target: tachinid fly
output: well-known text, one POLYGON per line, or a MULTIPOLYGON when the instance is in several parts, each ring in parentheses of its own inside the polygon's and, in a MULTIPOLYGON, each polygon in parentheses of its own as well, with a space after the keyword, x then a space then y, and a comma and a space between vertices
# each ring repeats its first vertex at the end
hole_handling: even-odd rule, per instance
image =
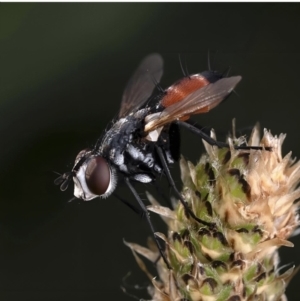
MULTIPOLYGON (((55 180, 55 185, 60 185, 60 189, 65 190, 72 178, 75 186, 74 193, 75 197, 87 201, 99 197, 106 198, 114 192, 117 182, 117 174, 123 175, 126 183, 134 195, 147 219, 153 234, 155 232, 149 218, 149 215, 145 206, 132 185, 131 181, 146 183, 154 181, 157 175, 164 174, 175 191, 178 197, 191 217, 203 224, 208 224, 196 217, 187 204, 177 189, 171 176, 168 166, 179 158, 179 126, 186 127, 210 143, 221 147, 229 145, 214 140, 187 121, 191 115, 205 113, 215 107, 229 95, 240 81, 242 76, 223 77, 220 73, 211 70, 192 75, 186 76, 165 90, 159 89, 155 96, 152 95, 160 80, 163 72, 163 60, 159 54, 151 54, 143 60, 128 83, 123 94, 120 111, 117 119, 113 121, 111 126, 98 140, 93 148, 81 151, 77 156, 72 171, 65 173, 55 180)), ((169 266, 157 238, 156 243, 165 262, 169 266)))

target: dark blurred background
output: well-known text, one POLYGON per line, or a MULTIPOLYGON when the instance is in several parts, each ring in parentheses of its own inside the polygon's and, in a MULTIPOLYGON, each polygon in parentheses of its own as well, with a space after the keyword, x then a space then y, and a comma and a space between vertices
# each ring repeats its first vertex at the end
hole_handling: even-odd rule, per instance
MULTIPOLYGON (((1 133, 0 250, 0 300, 100 300, 105 297, 111 300, 133 300, 119 289, 123 278, 130 270, 131 275, 126 281, 128 286, 136 284, 142 286, 148 281, 136 264, 130 251, 123 243, 123 239, 145 245, 149 230, 145 222, 113 197, 84 203, 67 201, 72 198, 72 188, 63 194, 52 184, 56 176, 52 171, 63 172, 69 170, 78 151, 92 145, 110 120, 117 112, 125 84, 142 58, 153 52, 161 53, 166 64, 161 86, 166 87, 182 76, 177 54, 184 55, 190 73, 207 70, 207 54, 209 49, 215 69, 224 70, 231 65, 231 74, 244 76, 234 96, 208 114, 195 118, 200 124, 214 126, 221 141, 231 129, 232 118, 237 117, 237 128, 246 130, 259 121, 262 128, 271 129, 273 134, 288 133, 283 149, 285 154, 292 149, 294 156, 300 157, 299 131, 300 86, 299 82, 300 52, 299 36, 300 26, 300 4, 284 4, 150 3, 104 3, 74 4, 0 3, 0 129, 1 133)), ((187 133, 183 133, 183 154, 194 163, 203 150, 202 143, 187 133)), ((293 239, 296 248, 281 250, 282 263, 299 264, 300 241, 299 237, 293 239)), ((288 300, 298 300, 300 276, 298 274, 287 289, 288 300)), ((152 214, 157 230, 164 231, 164 225, 152 214)), ((118 192, 132 201, 131 195, 120 185, 118 192)), ((180 186, 178 166, 171 169, 180 186)), ((142 197, 149 186, 136 186, 142 197)), ((145 290, 135 291, 136 296, 147 298, 145 290)))

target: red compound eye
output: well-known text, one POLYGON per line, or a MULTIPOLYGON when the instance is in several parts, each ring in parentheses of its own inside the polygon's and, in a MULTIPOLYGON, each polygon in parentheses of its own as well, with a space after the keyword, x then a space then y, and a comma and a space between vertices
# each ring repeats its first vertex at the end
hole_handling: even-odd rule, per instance
POLYGON ((93 194, 97 195, 101 195, 105 194, 109 186, 111 178, 110 170, 109 166, 107 162, 103 157, 97 156, 98 157, 93 157, 88 163, 85 174, 86 182, 89 189, 93 194))

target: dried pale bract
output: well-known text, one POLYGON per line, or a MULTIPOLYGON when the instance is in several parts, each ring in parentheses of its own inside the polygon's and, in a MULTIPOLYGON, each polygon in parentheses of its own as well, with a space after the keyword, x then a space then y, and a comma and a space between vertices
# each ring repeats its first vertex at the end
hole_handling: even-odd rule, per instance
POLYGON ((265 129, 263 139, 259 139, 258 128, 255 127, 247 145, 254 146, 271 147, 273 151, 261 150, 236 150, 232 143, 239 144, 243 139, 228 139, 230 148, 217 148, 204 142, 207 154, 203 155, 196 166, 182 158, 180 163, 183 183, 183 196, 197 217, 209 223, 206 227, 188 216, 179 202, 173 210, 161 206, 151 197, 152 206, 148 209, 161 215, 168 226, 168 236, 158 232, 158 236, 166 242, 166 255, 173 270, 168 270, 162 260, 158 261, 156 279, 149 273, 141 258, 143 257, 153 262, 158 259, 159 253, 154 247, 147 249, 134 244, 128 244, 136 257, 140 266, 147 274, 152 283, 149 292, 153 301, 177 301, 181 300, 204 301, 272 301, 286 300, 284 293, 287 285, 295 272, 294 266, 281 275, 279 269, 278 248, 282 246, 292 247, 294 245, 287 240, 295 231, 299 223, 296 200, 300 198, 300 190, 298 186, 300 179, 300 163, 292 159, 290 153, 282 157, 281 149, 285 135, 274 136, 265 129))

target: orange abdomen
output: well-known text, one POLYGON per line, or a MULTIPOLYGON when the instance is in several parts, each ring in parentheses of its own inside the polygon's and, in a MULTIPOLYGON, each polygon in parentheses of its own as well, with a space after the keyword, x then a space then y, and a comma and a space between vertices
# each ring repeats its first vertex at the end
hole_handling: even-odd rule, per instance
MULTIPOLYGON (((195 74, 189 77, 185 77, 175 83, 166 90, 166 94, 165 95, 161 101, 161 105, 166 108, 167 107, 171 105, 181 101, 190 94, 197 90, 202 88, 210 83, 207 79, 200 74, 195 74)), ((194 114, 205 112, 206 111, 202 109, 194 112, 194 114)), ((187 116, 183 118, 180 120, 185 120, 189 119, 189 116, 187 116)))
POLYGON ((200 74, 196 74, 189 77, 185 77, 175 83, 166 90, 166 94, 163 98, 161 102, 161 103, 163 107, 167 107, 182 100, 187 96, 193 92, 209 84, 210 82, 204 77, 200 74))

